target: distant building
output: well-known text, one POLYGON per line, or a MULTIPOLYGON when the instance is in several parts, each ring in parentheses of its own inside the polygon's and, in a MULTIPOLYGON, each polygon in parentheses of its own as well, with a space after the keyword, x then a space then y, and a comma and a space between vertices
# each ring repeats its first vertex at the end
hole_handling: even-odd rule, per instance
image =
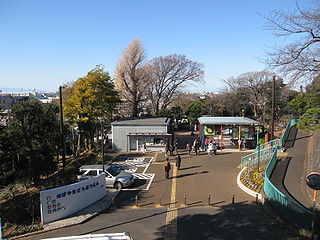
POLYGON ((0 90, 0 109, 10 109, 14 105, 17 103, 25 101, 31 99, 36 99, 44 103, 50 103, 55 98, 44 93, 39 93, 34 91, 26 92, 1 92, 0 90))
POLYGON ((160 117, 158 118, 147 118, 135 119, 131 120, 119 121, 111 123, 112 137, 112 149, 116 151, 143 151, 145 146, 146 151, 164 151, 166 143, 171 141, 173 136, 171 126, 171 119, 166 117, 160 117))

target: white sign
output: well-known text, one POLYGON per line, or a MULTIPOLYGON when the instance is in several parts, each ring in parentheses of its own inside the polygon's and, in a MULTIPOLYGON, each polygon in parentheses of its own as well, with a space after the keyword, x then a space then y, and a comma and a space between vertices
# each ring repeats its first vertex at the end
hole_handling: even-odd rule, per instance
POLYGON ((102 198, 106 195, 106 178, 105 173, 101 174, 101 175, 79 182, 65 186, 44 191, 40 191, 40 198, 41 220, 43 224, 58 220, 62 218, 66 217, 92 204, 102 198))

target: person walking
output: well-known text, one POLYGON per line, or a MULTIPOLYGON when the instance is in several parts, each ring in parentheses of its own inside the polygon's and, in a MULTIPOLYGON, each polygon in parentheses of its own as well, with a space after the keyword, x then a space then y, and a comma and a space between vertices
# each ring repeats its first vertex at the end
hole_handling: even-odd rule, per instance
POLYGON ((193 147, 196 155, 199 155, 199 151, 200 145, 199 141, 196 139, 194 142, 193 147))
POLYGON ((191 156, 192 147, 190 143, 187 143, 186 149, 188 153, 188 154, 190 158, 191 156))
POLYGON ((174 156, 174 145, 172 144, 170 144, 169 148, 170 156, 174 156))
POLYGON ((207 152, 208 150, 208 155, 212 155, 212 153, 214 149, 212 140, 210 140, 210 142, 208 144, 208 149, 207 152))
POLYGON ((171 165, 169 161, 169 158, 166 158, 166 161, 162 164, 164 164, 165 176, 168 180, 169 178, 169 174, 171 167, 171 165))
POLYGON ((178 153, 175 159, 176 161, 176 166, 178 170, 180 170, 181 162, 181 158, 179 154, 178 153))
POLYGON ((169 143, 166 143, 165 148, 165 156, 167 157, 168 156, 169 148, 170 147, 169 143))
POLYGON ((218 148, 217 143, 214 139, 213 144, 213 154, 216 155, 217 153, 217 146, 218 148))
POLYGON ((178 154, 178 141, 176 138, 174 141, 174 148, 177 154, 178 154))

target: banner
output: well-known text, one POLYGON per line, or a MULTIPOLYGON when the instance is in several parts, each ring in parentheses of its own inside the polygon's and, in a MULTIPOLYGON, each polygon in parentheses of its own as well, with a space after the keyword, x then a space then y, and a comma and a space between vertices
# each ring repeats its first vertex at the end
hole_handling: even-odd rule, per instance
POLYGON ((102 198, 106 195, 106 179, 105 173, 100 175, 83 181, 57 188, 47 190, 43 191, 40 191, 40 198, 41 220, 42 224, 47 223, 61 219, 81 210, 92 204, 102 198))

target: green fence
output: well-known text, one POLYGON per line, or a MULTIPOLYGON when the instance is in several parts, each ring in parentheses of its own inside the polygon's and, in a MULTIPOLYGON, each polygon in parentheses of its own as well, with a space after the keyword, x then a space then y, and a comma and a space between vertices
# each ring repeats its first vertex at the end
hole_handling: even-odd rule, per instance
POLYGON ((273 140, 272 140, 268 142, 257 146, 255 150, 257 151, 262 150, 266 148, 272 147, 275 146, 279 149, 282 148, 283 144, 282 146, 282 138, 278 138, 273 140))
POLYGON ((277 149, 278 148, 274 147, 271 159, 266 169, 265 173, 264 188, 263 188, 266 198, 266 200, 271 206, 279 215, 300 228, 305 229, 303 230, 311 231, 312 221, 313 216, 312 212, 308 209, 289 198, 281 192, 274 186, 270 180, 271 174, 277 162, 277 149))
POLYGON ((290 131, 292 127, 296 125, 298 120, 297 118, 294 118, 290 120, 289 121, 287 124, 286 129, 282 137, 282 146, 283 148, 288 137, 290 131))
POLYGON ((272 153, 272 147, 271 147, 258 151, 254 152, 254 153, 248 155, 241 158, 241 168, 247 167, 251 167, 251 166, 263 163, 270 160, 272 153))

